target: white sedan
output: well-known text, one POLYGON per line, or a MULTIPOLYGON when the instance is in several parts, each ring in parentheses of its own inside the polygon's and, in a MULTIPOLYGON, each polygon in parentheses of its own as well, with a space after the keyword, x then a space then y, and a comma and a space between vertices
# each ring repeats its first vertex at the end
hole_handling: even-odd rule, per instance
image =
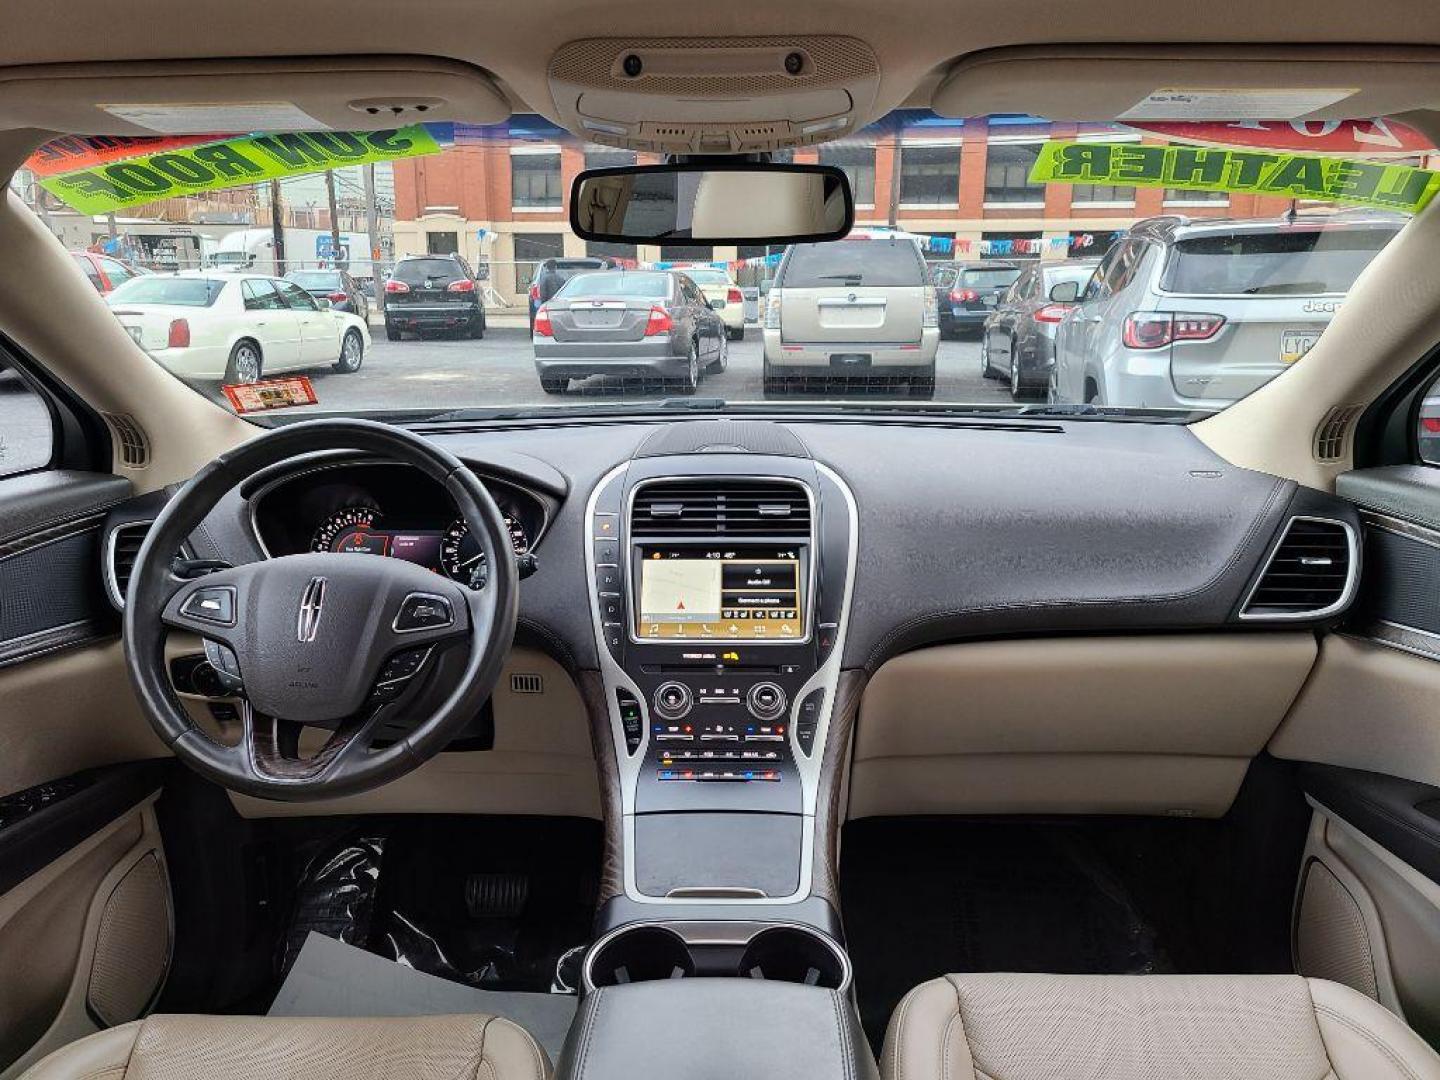
POLYGON ((367 324, 356 315, 334 311, 292 282, 254 274, 184 272, 179 274, 138 277, 108 294, 106 302, 137 344, 175 375, 190 379, 219 379, 226 383, 251 383, 272 374, 328 365, 341 374, 358 371, 371 341, 367 324))

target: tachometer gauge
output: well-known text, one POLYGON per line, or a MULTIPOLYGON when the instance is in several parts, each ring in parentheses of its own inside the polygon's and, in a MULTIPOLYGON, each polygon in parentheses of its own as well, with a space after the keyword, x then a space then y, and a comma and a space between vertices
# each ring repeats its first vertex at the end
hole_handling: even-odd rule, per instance
POLYGON ((336 512, 323 521, 312 537, 310 550, 318 552, 329 552, 362 553, 384 555, 388 553, 389 536, 376 532, 374 528, 379 513, 371 507, 350 507, 336 512))
MULTIPOLYGON (((455 520, 443 535, 441 543, 441 565, 446 575, 457 581, 470 583, 476 570, 484 565, 485 555, 476 541, 470 536, 467 524, 462 520, 455 520)), ((516 555, 522 555, 528 552, 529 540, 522 524, 510 514, 503 514, 502 517, 509 533, 512 546, 516 555)))

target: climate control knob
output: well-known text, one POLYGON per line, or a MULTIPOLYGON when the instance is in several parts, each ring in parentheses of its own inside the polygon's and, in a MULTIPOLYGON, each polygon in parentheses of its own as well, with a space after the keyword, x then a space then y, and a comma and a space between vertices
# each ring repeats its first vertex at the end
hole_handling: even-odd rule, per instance
POLYGON ((666 720, 678 720, 690 712, 693 702, 691 690, 681 682, 671 681, 663 684, 656 689, 653 701, 654 709, 657 715, 666 720))
POLYGON ((760 682, 751 687, 747 696, 747 704, 750 712, 757 719, 763 721, 771 721, 781 716, 785 711, 787 700, 784 690, 778 685, 772 682, 760 682))

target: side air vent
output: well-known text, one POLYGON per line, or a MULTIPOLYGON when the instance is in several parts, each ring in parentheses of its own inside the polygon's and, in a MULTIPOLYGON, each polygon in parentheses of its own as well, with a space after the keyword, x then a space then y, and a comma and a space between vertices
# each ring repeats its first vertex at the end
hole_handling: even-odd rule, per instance
POLYGON ((806 490, 797 484, 769 481, 706 480, 662 481, 641 487, 634 497, 631 518, 631 537, 639 540, 666 537, 750 537, 809 538, 811 526, 810 504, 806 490))
POLYGON ((1354 531, 1343 522, 1328 519, 1297 517, 1292 519, 1241 611, 1241 619, 1304 619, 1322 617, 1341 610, 1351 597, 1357 565, 1357 547, 1354 531))
POLYGON ((139 552, 152 522, 144 521, 118 525, 111 530, 106 546, 104 570, 106 589, 112 603, 118 608, 123 608, 128 585, 139 552))
POLYGON ((1363 410, 1363 405, 1339 405, 1331 408, 1319 424, 1315 437, 1314 455, 1318 462, 1332 463, 1342 461, 1350 448, 1352 430, 1355 422, 1363 410))
POLYGON ((135 419, 127 414, 106 413, 104 416, 115 437, 119 459, 123 467, 131 469, 142 469, 148 467, 150 456, 148 441, 143 430, 135 419))

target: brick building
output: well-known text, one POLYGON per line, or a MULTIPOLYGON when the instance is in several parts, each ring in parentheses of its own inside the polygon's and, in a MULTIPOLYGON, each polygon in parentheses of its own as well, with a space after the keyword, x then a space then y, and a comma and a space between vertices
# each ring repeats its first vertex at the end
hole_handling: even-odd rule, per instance
MULTIPOLYGON (((854 140, 793 151, 793 160, 837 165, 848 171, 858 204, 857 224, 896 225, 912 232, 947 237, 978 258, 982 241, 1042 240, 1044 257, 1099 253, 1135 219, 1162 214, 1251 217, 1282 214, 1290 203, 1285 199, 1101 185, 1028 185, 1028 173, 1041 144, 1048 138, 1160 143, 1165 140, 1100 126, 1037 122, 1027 118, 951 121, 929 118, 917 123, 867 130, 854 140)), ((586 243, 569 232, 566 202, 573 177, 584 168, 634 163, 636 154, 562 142, 459 141, 443 154, 394 163, 396 255, 459 251, 477 265, 490 263, 492 286, 512 300, 524 292, 538 260, 557 255, 608 254, 648 261, 729 260, 763 254, 763 249, 699 245, 677 249, 586 243)), ((641 153, 639 162, 660 160, 641 153)))

